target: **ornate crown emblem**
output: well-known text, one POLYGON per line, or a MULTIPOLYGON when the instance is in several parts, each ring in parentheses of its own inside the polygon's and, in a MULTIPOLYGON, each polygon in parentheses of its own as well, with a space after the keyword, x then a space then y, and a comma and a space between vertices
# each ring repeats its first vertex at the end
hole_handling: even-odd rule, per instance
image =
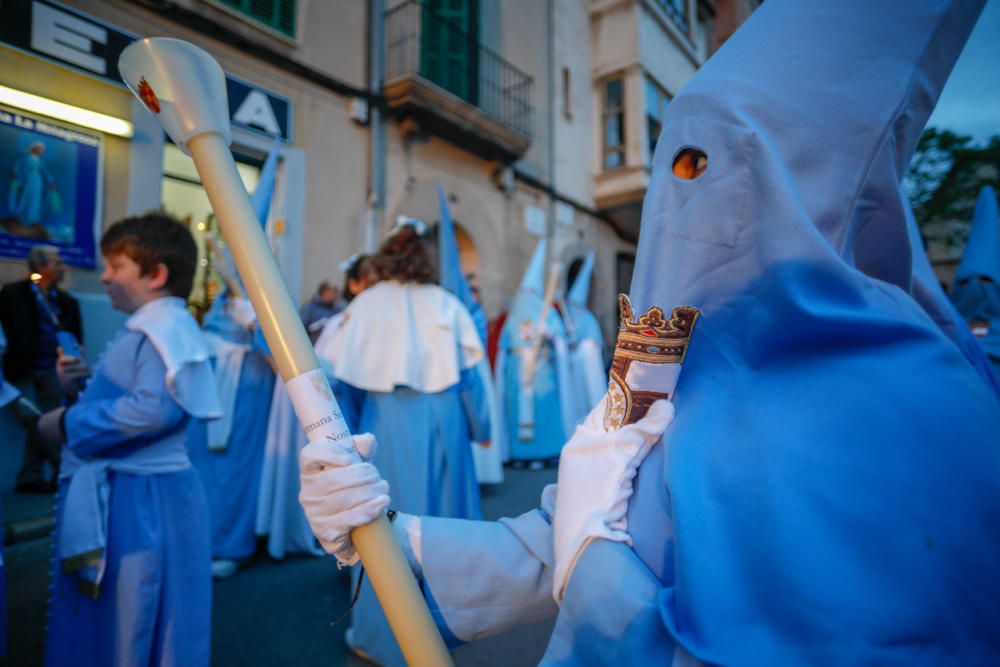
POLYGON ((144 78, 140 78, 138 89, 139 96, 142 102, 154 113, 159 114, 161 110, 158 99, 152 88, 144 78))
POLYGON ((652 307, 636 319, 630 300, 623 293, 619 296, 620 316, 620 327, 609 379, 608 399, 604 419, 605 428, 610 431, 638 420, 644 416, 654 401, 670 397, 675 387, 680 364, 684 361, 694 326, 700 314, 696 308, 685 306, 674 308, 669 318, 665 317, 663 310, 658 307, 652 307), (673 364, 678 367, 671 372, 666 369, 657 370, 649 365, 657 365, 673 364), (630 378, 630 370, 635 363, 636 371, 630 378))
POLYGON ((682 363, 686 354, 687 348, 694 325, 700 313, 697 309, 687 306, 674 308, 669 319, 665 318, 663 311, 660 307, 652 307, 635 321, 633 307, 628 297, 622 294, 618 296, 620 311, 620 325, 614 359, 623 358, 636 359, 653 363, 682 363))

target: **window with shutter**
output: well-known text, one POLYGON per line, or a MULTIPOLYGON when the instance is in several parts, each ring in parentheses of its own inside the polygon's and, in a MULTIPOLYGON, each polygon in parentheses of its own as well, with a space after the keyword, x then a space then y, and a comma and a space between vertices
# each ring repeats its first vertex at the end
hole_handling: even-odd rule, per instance
POLYGON ((424 0, 423 7, 421 42, 421 76, 473 104, 478 104, 478 4, 476 0, 424 0))
POLYGON ((291 37, 295 37, 296 4, 294 0, 219 0, 225 5, 237 10, 243 14, 275 30, 291 37))

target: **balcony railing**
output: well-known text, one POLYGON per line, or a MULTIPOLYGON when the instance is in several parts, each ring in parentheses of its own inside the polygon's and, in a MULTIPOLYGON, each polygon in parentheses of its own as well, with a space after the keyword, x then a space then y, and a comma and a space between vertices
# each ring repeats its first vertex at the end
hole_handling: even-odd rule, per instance
POLYGON ((483 45, 452 22, 443 19, 417 0, 408 0, 388 11, 385 16, 386 41, 387 47, 385 81, 405 76, 417 76, 447 91, 529 138, 532 133, 532 104, 533 82, 532 78, 483 45))

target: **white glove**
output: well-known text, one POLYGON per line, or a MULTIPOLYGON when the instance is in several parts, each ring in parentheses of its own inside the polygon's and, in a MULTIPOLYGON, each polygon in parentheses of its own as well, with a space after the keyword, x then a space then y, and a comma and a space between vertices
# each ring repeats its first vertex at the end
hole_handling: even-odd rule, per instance
POLYGON ((631 544, 631 536, 627 533, 626 514, 637 469, 674 417, 674 405, 665 399, 654 402, 646 415, 639 421, 612 432, 605 432, 603 424, 606 397, 596 405, 563 449, 560 458, 553 530, 555 561, 553 592, 556 602, 560 603, 577 560, 591 540, 599 538, 631 544))
POLYGON ((257 317, 250 301, 241 297, 231 297, 226 304, 230 318, 245 329, 250 329, 257 322, 257 317))
MULTIPOLYGON (((325 551, 335 556, 342 565, 355 565, 360 559, 350 539, 350 530, 369 523, 384 513, 389 504, 388 483, 381 478, 376 468, 365 460, 360 462, 348 451, 339 445, 325 441, 308 443, 300 454, 301 489, 299 499, 311 528, 325 551)), ((363 459, 369 459, 377 445, 372 434, 362 434, 354 437, 354 444, 363 459)))

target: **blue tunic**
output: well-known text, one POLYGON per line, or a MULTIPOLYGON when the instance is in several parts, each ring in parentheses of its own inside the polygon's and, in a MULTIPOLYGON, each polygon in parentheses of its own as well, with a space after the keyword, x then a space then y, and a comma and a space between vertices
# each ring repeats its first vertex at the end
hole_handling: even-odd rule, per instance
POLYGON ((247 559, 253 555, 256 543, 255 525, 269 414, 275 380, 275 375, 251 333, 232 322, 214 303, 212 311, 206 319, 204 329, 234 343, 250 346, 243 359, 236 394, 230 434, 224 449, 210 450, 205 425, 196 423, 192 425, 189 441, 189 450, 192 461, 204 484, 210 512, 213 558, 239 560, 247 559))
MULTIPOLYGON (((191 468, 174 473, 139 475, 110 471, 109 521, 105 555, 107 566, 96 600, 80 592, 78 577, 63 573, 56 557, 45 660, 47 665, 179 665, 208 665, 210 654, 211 606, 210 542, 206 501, 197 473, 191 468)), ((165 440, 184 439, 189 416, 170 398, 165 383, 166 367, 148 339, 143 334, 122 330, 109 346, 79 402, 66 412, 67 447, 82 458, 116 458, 165 440)), ((68 481, 62 482, 57 503, 56 537, 61 532, 68 481)))

